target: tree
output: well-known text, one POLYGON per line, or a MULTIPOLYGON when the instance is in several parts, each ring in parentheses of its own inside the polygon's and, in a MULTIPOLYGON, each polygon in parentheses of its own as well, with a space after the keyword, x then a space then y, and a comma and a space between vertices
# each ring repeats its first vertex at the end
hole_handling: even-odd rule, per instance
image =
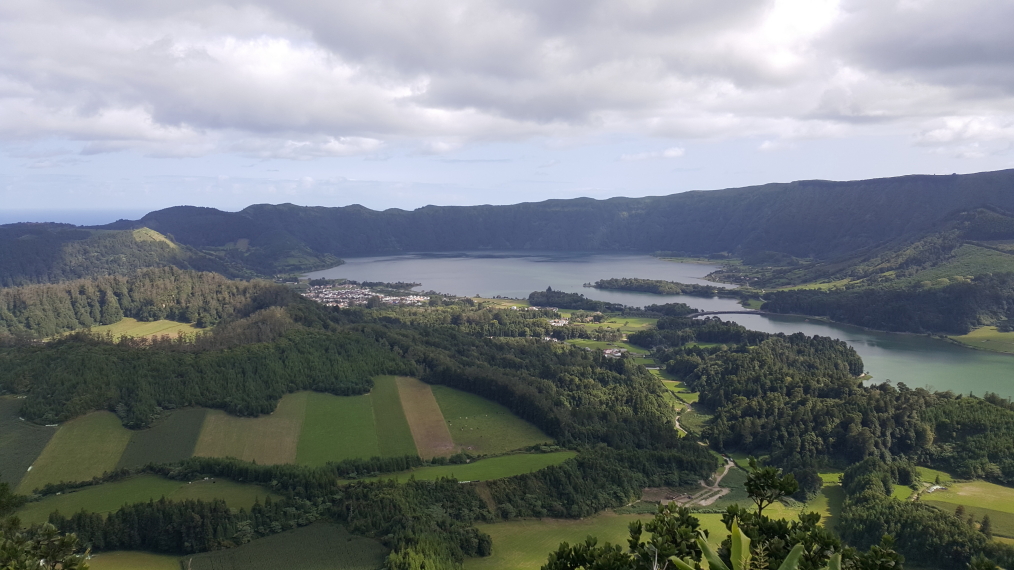
POLYGON ((984 515, 979 527, 979 531, 987 537, 987 538, 992 539, 992 527, 991 520, 988 514, 984 515))
POLYGON ((761 467, 755 458, 751 457, 749 461, 750 472, 745 483, 745 487, 751 499, 757 506, 757 514, 761 516, 763 509, 784 497, 791 495, 798 490, 798 485, 792 473, 782 477, 781 470, 771 466, 761 467))
POLYGON ((85 562, 89 552, 79 553, 80 544, 75 534, 61 534, 53 525, 47 524, 34 526, 23 530, 17 518, 12 518, 0 523, 0 569, 9 570, 87 570, 88 566, 85 562))

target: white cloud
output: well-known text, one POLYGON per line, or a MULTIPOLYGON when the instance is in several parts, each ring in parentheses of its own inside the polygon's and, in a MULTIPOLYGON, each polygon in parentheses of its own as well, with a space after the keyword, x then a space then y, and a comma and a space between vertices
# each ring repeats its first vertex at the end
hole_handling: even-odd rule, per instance
MULTIPOLYGON (((381 149, 404 145, 421 154, 452 152, 477 142, 560 139, 579 140, 610 134, 664 137, 680 140, 754 138, 783 141, 877 133, 908 134, 919 145, 950 145, 949 135, 980 143, 1009 138, 986 126, 957 129, 937 123, 986 117, 1000 126, 1014 119, 1014 37, 1005 28, 1014 16, 1014 3, 977 0, 971 6, 944 0, 755 0, 666 2, 659 0, 565 2, 561 0, 379 0, 375 2, 149 0, 7 0, 0 9, 0 141, 75 140, 79 152, 96 153, 128 149, 152 156, 192 156, 235 152, 253 157, 298 159, 375 154, 381 149)), ((623 161, 666 157, 651 152, 624 156, 623 161)))
POLYGON ((637 161, 653 159, 665 158, 669 159, 682 157, 685 153, 685 149, 680 147, 671 147, 660 151, 656 151, 622 155, 620 160, 627 161, 637 161))

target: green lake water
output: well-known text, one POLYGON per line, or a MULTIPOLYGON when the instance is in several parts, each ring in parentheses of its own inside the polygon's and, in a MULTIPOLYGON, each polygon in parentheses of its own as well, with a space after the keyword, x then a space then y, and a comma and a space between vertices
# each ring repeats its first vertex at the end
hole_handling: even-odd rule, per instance
MULTIPOLYGON (((584 283, 615 277, 632 277, 707 284, 703 277, 718 267, 714 265, 669 262, 645 255, 563 253, 470 252, 442 254, 421 254, 349 259, 345 265, 312 273, 312 277, 343 278, 374 281, 404 281, 421 283, 420 290, 431 290, 451 294, 526 298, 530 292, 551 286, 556 290, 582 293, 590 298, 636 306, 668 302, 683 302, 703 310, 743 310, 736 301, 728 299, 604 291, 583 287, 584 283)), ((876 332, 799 317, 756 315, 728 315, 724 317, 754 330, 828 336, 849 342, 861 356, 875 383, 886 380, 934 389, 981 395, 988 391, 1014 398, 1014 356, 969 349, 942 340, 924 336, 876 332)))

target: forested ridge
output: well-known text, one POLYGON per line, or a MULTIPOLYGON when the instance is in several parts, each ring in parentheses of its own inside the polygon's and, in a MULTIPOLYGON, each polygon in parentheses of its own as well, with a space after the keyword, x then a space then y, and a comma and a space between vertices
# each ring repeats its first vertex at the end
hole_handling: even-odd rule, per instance
POLYGON ((266 282, 230 280, 216 273, 187 271, 170 266, 144 269, 122 275, 113 275, 91 279, 80 279, 57 284, 35 285, 0 289, 0 334, 34 338, 45 338, 61 333, 94 326, 113 324, 127 316, 142 321, 166 319, 208 327, 245 310, 271 289, 280 287, 266 282))
POLYGON ((310 250, 340 257, 413 251, 525 250, 680 252, 696 254, 774 251, 797 257, 826 259, 860 252, 911 236, 930 233, 954 213, 989 206, 1014 212, 1014 198, 1008 190, 1014 177, 1014 170, 955 176, 912 176, 848 182, 808 181, 653 197, 598 200, 583 198, 501 206, 442 207, 429 206, 412 211, 394 209, 375 211, 356 205, 339 208, 255 205, 233 214, 208 208, 179 207, 153 212, 137 221, 121 221, 106 227, 115 229, 145 226, 172 235, 182 243, 200 247, 220 247, 239 239, 262 240, 273 234, 305 244, 310 250))
POLYGON ((870 287, 824 291, 803 289, 767 293, 762 307, 765 311, 823 316, 835 321, 881 330, 904 332, 966 334, 977 326, 998 323, 1014 318, 1014 272, 981 275, 939 287, 929 287, 914 285, 902 288, 870 287))
POLYGON ((1002 484, 1014 484, 1014 410, 1010 402, 990 393, 981 398, 891 384, 863 385, 859 378, 863 371, 862 359, 846 343, 828 338, 762 333, 717 318, 695 319, 672 317, 659 319, 657 329, 632 334, 629 341, 653 348, 653 356, 692 390, 700 393, 698 402, 714 413, 702 435, 717 448, 769 455, 776 464, 792 469, 812 469, 819 466, 843 467, 868 457, 903 458, 948 470, 962 477, 983 478, 1002 484), (702 348, 698 342, 718 345, 702 348))

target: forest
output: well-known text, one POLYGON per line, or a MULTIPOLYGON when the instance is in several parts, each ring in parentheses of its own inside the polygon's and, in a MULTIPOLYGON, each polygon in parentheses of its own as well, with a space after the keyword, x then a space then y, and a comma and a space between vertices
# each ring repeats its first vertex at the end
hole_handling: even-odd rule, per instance
POLYGON ((919 333, 931 333, 966 334, 977 326, 1001 322, 1014 317, 1014 273, 985 274, 939 287, 929 287, 914 285, 902 288, 880 287, 867 287, 852 289, 821 290, 803 289, 766 293, 762 311, 803 314, 827 317, 832 320, 879 330, 919 333))
POLYGON ((688 284, 670 281, 634 278, 611 278, 596 281, 593 285, 597 289, 629 291, 668 295, 684 295, 706 297, 714 297, 727 289, 721 287, 708 285, 688 284))
POLYGON ((266 282, 230 280, 218 274, 183 270, 171 266, 127 272, 127 276, 114 275, 90 279, 81 279, 55 284, 42 284, 0 289, 0 334, 29 338, 45 338, 61 333, 101 325, 114 324, 126 316, 142 321, 172 320, 208 328, 237 313, 249 313, 263 299, 282 294, 285 289, 266 282))
MULTIPOLYGON (((552 310, 507 310, 468 299, 438 298, 432 307, 327 308, 278 285, 219 281, 212 276, 169 268, 130 278, 100 280, 105 288, 83 284, 34 289, 37 299, 55 299, 51 313, 63 315, 93 298, 101 320, 103 299, 111 295, 123 312, 149 306, 176 316, 187 307, 227 306, 207 332, 192 339, 116 340, 82 331, 45 343, 8 334, 0 346, 0 392, 24 396, 21 414, 32 422, 62 421, 98 409, 111 410, 127 427, 145 427, 167 410, 194 405, 223 409, 238 416, 270 413, 283 394, 306 389, 342 395, 365 394, 378 374, 413 375, 430 384, 453 387, 497 402, 550 435, 558 445, 579 451, 577 457, 533 473, 473 485, 449 481, 397 483, 357 480, 358 474, 401 470, 420 463, 418 457, 365 460, 318 467, 264 466, 228 459, 197 458, 134 470, 182 480, 210 476, 268 485, 284 499, 233 512, 217 502, 162 501, 127 505, 108 516, 84 512, 52 515, 50 522, 96 549, 134 548, 182 554, 229 547, 322 518, 344 522, 353 533, 377 538, 392 550, 387 568, 455 568, 465 557, 489 554, 490 540, 472 523, 526 517, 583 517, 636 500, 644 487, 689 485, 715 472, 719 459, 691 437, 680 437, 662 382, 632 358, 607 358, 600 352, 542 340, 552 310)), ((803 495, 820 486, 818 467, 846 467, 872 458, 886 463, 917 462, 1003 483, 1014 481, 1010 442, 1014 440, 1014 405, 991 394, 982 399, 892 385, 862 385, 863 361, 846 343, 827 338, 761 333, 716 318, 692 319, 687 305, 670 303, 636 311, 658 317, 656 326, 629 335, 628 341, 650 348, 655 359, 700 396, 696 406, 713 412, 701 435, 713 449, 769 456, 772 467, 791 472, 803 495)), ((898 518, 936 529, 939 517, 876 502, 863 490, 849 493, 850 534, 843 533, 844 542, 874 552, 890 552, 868 519, 887 509, 899 509, 898 518)), ((1007 564, 1009 552, 965 533, 949 538, 945 559, 966 562, 979 555, 1007 564)), ((759 537, 783 522, 765 521, 737 510, 728 512, 759 537)), ((548 290, 531 294, 541 304, 583 304, 585 297, 548 290)), ((814 521, 801 519, 794 528, 813 530, 814 521)), ((38 492, 56 493, 71 487, 54 485, 38 492)), ((904 549, 921 544, 914 536, 904 549)))

